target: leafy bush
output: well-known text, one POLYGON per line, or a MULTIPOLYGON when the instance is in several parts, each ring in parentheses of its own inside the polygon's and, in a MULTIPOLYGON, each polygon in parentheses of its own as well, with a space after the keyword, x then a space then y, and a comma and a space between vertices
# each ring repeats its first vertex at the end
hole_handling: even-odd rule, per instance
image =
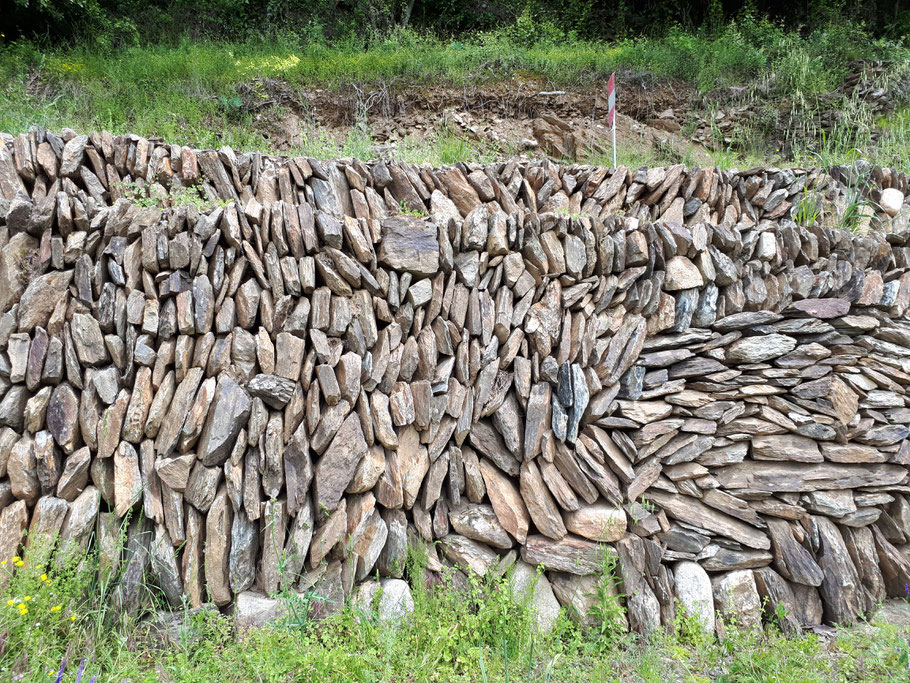
POLYGON ((535 17, 527 7, 517 18, 514 24, 501 29, 500 34, 514 46, 531 46, 543 44, 556 45, 563 41, 569 40, 574 42, 576 39, 574 35, 568 35, 550 21, 535 17))
POLYGON ((53 539, 35 537, 26 556, 0 561, 0 629, 0 672, 11 672, 17 675, 29 670, 56 671, 62 659, 67 656, 74 627, 87 616, 84 606, 85 590, 91 579, 89 571, 92 564, 68 563, 60 570, 48 561, 53 545, 53 539))

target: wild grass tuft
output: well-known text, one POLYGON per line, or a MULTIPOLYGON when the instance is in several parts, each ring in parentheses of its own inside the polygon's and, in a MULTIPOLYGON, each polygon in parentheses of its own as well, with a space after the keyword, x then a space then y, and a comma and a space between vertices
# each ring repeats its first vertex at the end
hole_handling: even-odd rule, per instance
POLYGON ((94 550, 59 567, 31 559, 48 556, 34 538, 27 553, 0 567, 3 576, 0 607, 0 678, 30 681, 54 679, 65 661, 64 680, 71 680, 80 666, 85 680, 165 680, 194 682, 252 680, 274 682, 295 680, 393 682, 472 681, 581 682, 593 680, 628 681, 706 680, 753 681, 903 680, 910 658, 907 629, 879 622, 840 632, 833 641, 808 634, 786 639, 772 624, 763 631, 747 631, 725 622, 721 641, 681 610, 675 626, 654 633, 648 641, 606 625, 622 613, 624 596, 619 595, 614 561, 606 554, 600 586, 595 595, 594 628, 581 628, 562 611, 550 633, 538 633, 528 599, 514 596, 508 572, 491 571, 484 579, 449 568, 440 573, 427 570, 430 547, 414 543, 409 551, 404 572, 412 587, 415 611, 396 626, 381 621, 375 611, 348 604, 340 613, 318 622, 310 620, 306 595, 299 604, 299 616, 238 633, 231 618, 212 609, 175 611, 179 635, 165 643, 151 637, 149 616, 162 607, 152 590, 140 594, 140 609, 116 619, 111 604, 124 565, 99 581, 97 571, 101 558, 94 550))

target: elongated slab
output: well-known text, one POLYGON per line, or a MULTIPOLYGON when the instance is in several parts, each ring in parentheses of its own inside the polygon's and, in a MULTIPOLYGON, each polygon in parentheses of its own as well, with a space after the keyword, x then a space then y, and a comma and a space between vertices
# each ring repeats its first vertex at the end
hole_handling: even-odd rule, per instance
POLYGON ((886 464, 874 464, 860 465, 825 463, 815 464, 761 462, 740 462, 720 469, 715 475, 722 489, 746 489, 777 492, 805 492, 818 490, 859 488, 865 486, 889 486, 903 483, 908 477, 907 469, 898 465, 886 464))
POLYGON ((689 497, 657 490, 652 488, 646 493, 646 497, 666 511, 668 515, 683 522, 732 539, 757 550, 768 550, 771 546, 770 541, 766 535, 757 529, 726 514, 712 509, 699 501, 689 497))

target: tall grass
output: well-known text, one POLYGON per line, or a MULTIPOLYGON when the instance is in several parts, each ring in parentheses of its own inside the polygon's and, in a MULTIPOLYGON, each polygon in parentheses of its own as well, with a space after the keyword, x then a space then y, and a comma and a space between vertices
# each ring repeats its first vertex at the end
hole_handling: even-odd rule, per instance
MULTIPOLYGON (((596 626, 583 630, 562 611, 550 633, 537 632, 528 592, 522 598, 512 593, 509 572, 492 571, 484 579, 449 569, 439 573, 426 571, 426 549, 414 544, 409 551, 406 573, 412 587, 415 611, 394 626, 382 621, 374 607, 353 600, 339 613, 317 623, 302 613, 269 626, 238 631, 231 617, 210 609, 173 611, 178 633, 164 643, 148 617, 165 608, 152 587, 140 593, 139 609, 120 615, 111 606, 128 552, 124 549, 118 569, 98 579, 100 557, 93 551, 58 569, 37 560, 49 557, 33 544, 30 553, 0 567, 3 577, 0 606, 0 679, 26 681, 53 680, 65 660, 65 680, 73 680, 82 659, 86 682, 94 675, 101 681, 308 681, 430 682, 435 681, 507 681, 580 683, 593 680, 662 682, 670 680, 782 681, 889 680, 905 668, 910 654, 907 628, 883 623, 840 632, 833 641, 810 635, 787 639, 771 625, 766 632, 744 632, 727 623, 723 641, 701 630, 697 620, 681 616, 676 624, 644 641, 615 627, 625 614, 612 563, 605 563, 600 588, 591 596, 596 626)), ((319 595, 307 593, 296 606, 303 609, 319 595)))
MULTIPOLYGON (((330 44, 307 33, 302 37, 288 35, 271 41, 216 42, 185 39, 173 45, 132 46, 113 54, 84 46, 44 48, 27 42, 0 47, 0 130, 17 134, 35 124, 55 129, 67 126, 85 131, 98 129, 160 136, 175 142, 211 147, 227 144, 242 150, 269 149, 269 137, 262 132, 260 104, 268 101, 276 83, 305 107, 309 89, 377 85, 385 87, 436 85, 469 88, 486 83, 528 81, 540 88, 601 87, 598 83, 614 71, 689 82, 712 101, 721 89, 740 85, 754 101, 781 100, 791 103, 790 123, 795 141, 820 140, 812 116, 829 103, 819 97, 840 85, 853 58, 886 59, 895 63, 894 74, 901 74, 910 62, 908 46, 869 37, 861 26, 833 23, 808 35, 747 14, 715 31, 672 29, 661 37, 642 37, 609 43, 583 40, 553 30, 516 32, 514 27, 450 40, 404 30, 366 44, 353 38, 330 44)), ((838 155, 854 148, 869 154, 873 116, 848 101, 849 115, 829 139, 838 155)), ((908 136, 907 116, 893 118, 882 148, 886 158, 902 152, 908 136)), ((358 136, 341 142, 347 155, 360 157, 371 154, 365 130, 358 136)), ((439 156, 461 161, 475 153, 474 147, 460 143, 462 149, 439 150, 439 156)))

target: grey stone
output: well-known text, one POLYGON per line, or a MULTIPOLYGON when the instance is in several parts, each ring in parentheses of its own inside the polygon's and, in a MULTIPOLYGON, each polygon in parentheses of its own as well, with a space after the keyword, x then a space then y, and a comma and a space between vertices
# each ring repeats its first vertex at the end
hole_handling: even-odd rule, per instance
POLYGON ((197 454, 203 465, 209 467, 222 464, 228 457, 240 430, 245 426, 250 414, 251 400, 246 391, 227 375, 222 375, 219 379, 197 447, 197 454))

